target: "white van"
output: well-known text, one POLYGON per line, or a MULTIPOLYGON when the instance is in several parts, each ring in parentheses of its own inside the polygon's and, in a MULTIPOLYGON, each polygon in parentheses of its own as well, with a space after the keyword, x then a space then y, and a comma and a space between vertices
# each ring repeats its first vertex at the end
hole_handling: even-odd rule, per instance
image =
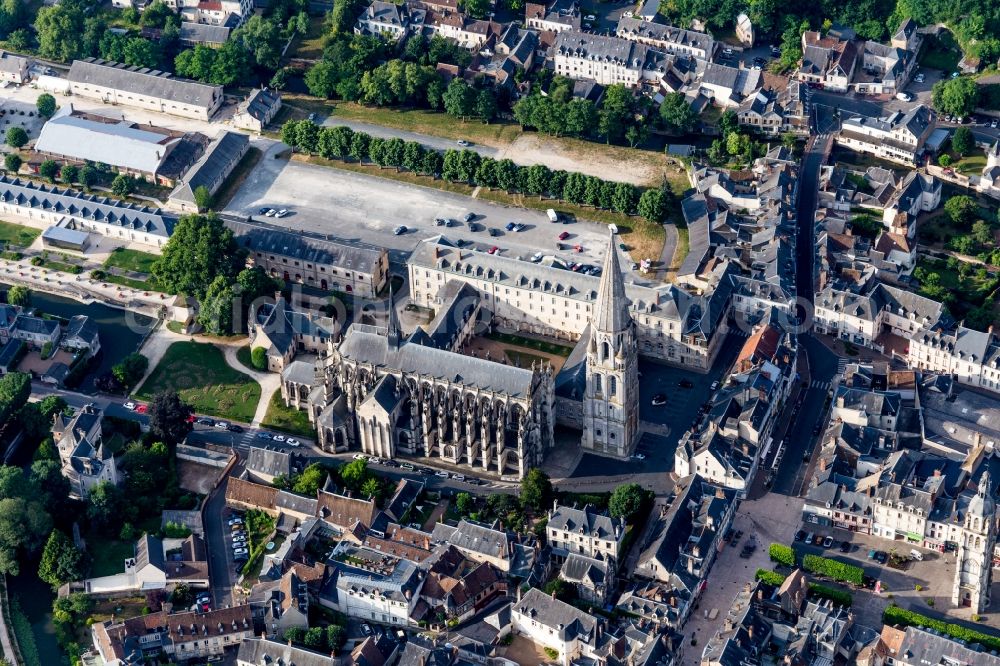
POLYGON ((546 212, 549 220, 554 223, 559 221, 559 217, 557 212, 553 209, 549 208, 546 212))
POLYGON ((912 101, 913 98, 912 95, 906 92, 898 92, 895 96, 897 100, 908 102, 912 101))
POLYGON ((914 560, 921 561, 923 560, 923 556, 919 551, 915 549, 911 549, 909 553, 911 558, 914 560))

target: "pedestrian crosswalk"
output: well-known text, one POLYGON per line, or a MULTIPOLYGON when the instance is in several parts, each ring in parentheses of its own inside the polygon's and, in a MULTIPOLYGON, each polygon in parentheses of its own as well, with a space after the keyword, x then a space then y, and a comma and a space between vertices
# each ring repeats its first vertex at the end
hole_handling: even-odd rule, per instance
POLYGON ((810 383, 810 388, 813 388, 825 390, 829 389, 831 383, 830 381, 812 380, 810 383))
POLYGON ((846 371, 847 363, 847 359, 843 358, 839 358, 838 362, 837 373, 840 374, 844 374, 846 371))

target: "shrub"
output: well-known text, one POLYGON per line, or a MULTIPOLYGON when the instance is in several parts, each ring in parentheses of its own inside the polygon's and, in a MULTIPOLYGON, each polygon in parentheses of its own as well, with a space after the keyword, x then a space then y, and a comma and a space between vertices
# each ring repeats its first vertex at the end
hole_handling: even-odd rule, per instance
POLYGON ((769 546, 769 556, 772 561, 791 567, 795 565, 795 552, 791 547, 783 544, 773 543, 769 546))
POLYGON ((758 580, 770 585, 777 587, 781 585, 787 577, 776 572, 761 568, 756 570, 755 578, 758 580))
POLYGON ((925 600, 928 606, 929 606, 933 607, 935 603, 933 598, 926 598, 925 600))
POLYGON ((43 360, 48 358, 52 356, 53 350, 53 346, 51 342, 45 342, 40 351, 40 355, 43 360))
POLYGON ((809 583, 809 591, 811 595, 824 599, 828 599, 841 606, 850 607, 853 602, 853 597, 849 592, 835 588, 816 583, 809 583))
POLYGON ((548 658, 554 660, 558 659, 560 653, 556 649, 549 647, 545 647, 544 650, 545 653, 548 658))
POLYGON ((808 571, 819 575, 823 575, 836 580, 853 584, 859 586, 863 584, 864 571, 859 567, 834 560, 814 555, 806 555, 803 559, 803 568, 808 571))
POLYGON ((262 347, 254 347, 251 351, 251 363, 253 367, 259 370, 267 370, 267 364, 266 349, 262 347))

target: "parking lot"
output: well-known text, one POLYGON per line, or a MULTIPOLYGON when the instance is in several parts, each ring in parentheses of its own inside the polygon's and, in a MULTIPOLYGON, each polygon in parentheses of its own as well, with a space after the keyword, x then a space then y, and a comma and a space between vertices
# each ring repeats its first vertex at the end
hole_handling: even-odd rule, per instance
MULTIPOLYGON (((950 604, 955 572, 955 553, 939 553, 901 540, 892 541, 866 534, 852 532, 837 528, 803 524, 801 530, 833 538, 833 544, 829 549, 796 541, 793 545, 797 552, 815 554, 862 567, 866 575, 880 582, 882 593, 878 595, 869 590, 856 590, 853 609, 859 622, 873 626, 879 626, 884 609, 891 601, 902 607, 933 616, 945 614, 952 619, 970 620, 971 612, 969 608, 955 608, 950 604), (894 553, 908 560, 900 570, 867 557, 871 550, 887 554, 894 553), (912 549, 920 552, 923 560, 911 560, 908 555, 912 549), (846 540, 852 548, 846 553, 841 551, 840 546, 846 540)), ((1000 629, 1000 613, 986 613, 980 623, 1000 629)))
POLYGON ((484 249, 496 246, 502 256, 520 256, 526 260, 539 251, 555 255, 564 260, 600 264, 607 242, 607 227, 601 224, 579 221, 569 224, 551 224, 544 212, 497 205, 454 194, 365 175, 275 157, 280 151, 280 144, 273 144, 230 203, 226 212, 242 216, 258 216, 262 207, 287 209, 290 213, 281 219, 263 218, 292 230, 333 235, 345 240, 389 248, 392 261, 402 261, 419 241, 440 234, 454 240, 467 240, 484 249), (435 218, 450 218, 460 221, 471 211, 479 231, 472 232, 466 224, 449 228, 435 225, 435 218), (557 235, 566 231, 569 236, 562 242, 565 252, 557 251, 557 235), (522 232, 505 231, 509 222, 524 224, 522 232), (393 230, 402 225, 407 232, 396 235, 393 230), (489 236, 489 227, 498 230, 498 236, 489 236), (578 245, 582 251, 576 252, 571 248, 578 245))

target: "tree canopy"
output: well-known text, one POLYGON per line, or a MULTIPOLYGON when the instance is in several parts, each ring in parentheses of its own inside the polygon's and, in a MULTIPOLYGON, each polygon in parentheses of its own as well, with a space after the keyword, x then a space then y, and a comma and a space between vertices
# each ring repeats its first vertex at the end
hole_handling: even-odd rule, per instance
POLYGON ((178 394, 174 391, 163 391, 155 395, 148 408, 150 431, 155 438, 174 446, 182 441, 193 428, 188 419, 192 412, 190 406, 183 402, 178 394))
POLYGON ((179 220, 171 237, 163 249, 162 255, 154 264, 152 270, 159 284, 168 291, 190 295, 203 300, 209 287, 218 275, 231 280, 243 265, 244 255, 230 230, 215 215, 188 215, 179 220))

